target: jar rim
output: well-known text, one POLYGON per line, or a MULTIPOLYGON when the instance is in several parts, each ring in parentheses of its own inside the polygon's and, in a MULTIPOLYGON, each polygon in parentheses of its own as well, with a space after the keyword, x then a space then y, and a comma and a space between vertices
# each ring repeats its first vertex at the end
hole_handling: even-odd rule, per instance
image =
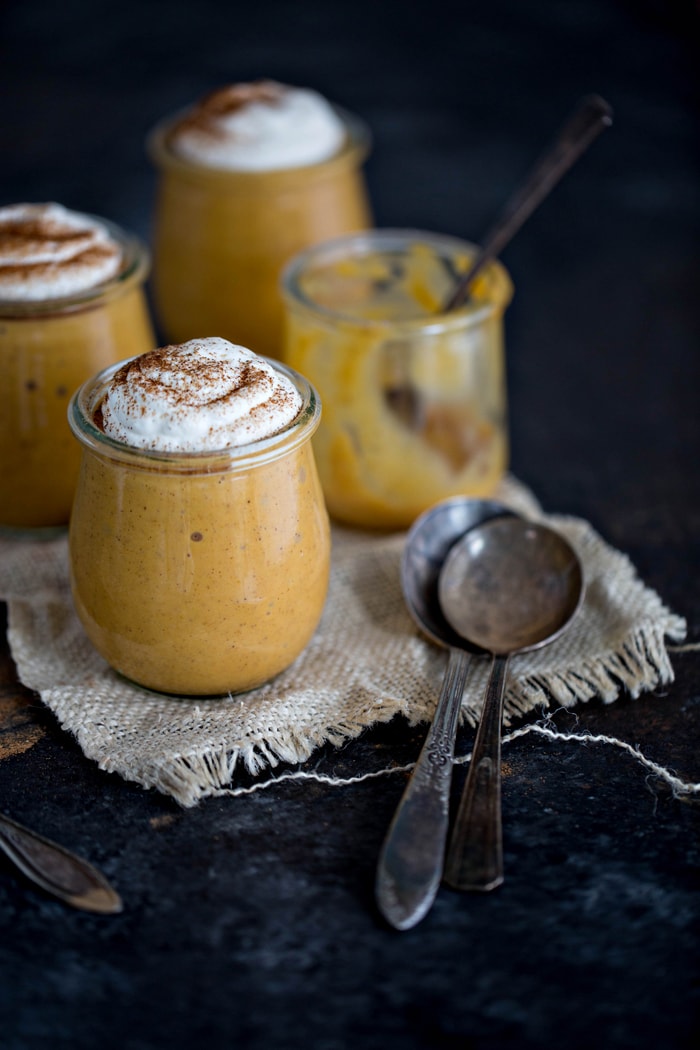
POLYGON ((318 303, 304 292, 301 282, 305 272, 315 265, 330 264, 384 251, 404 251, 417 244, 426 245, 444 253, 449 258, 474 256, 479 249, 476 244, 451 235, 410 228, 376 228, 343 235, 311 246, 296 254, 282 269, 279 281, 281 293, 287 305, 305 311, 320 322, 349 329, 368 329, 431 333, 480 324, 491 315, 505 310, 513 296, 513 285, 508 271, 498 259, 491 260, 480 273, 489 283, 489 299, 477 302, 469 301, 452 310, 415 318, 394 318, 386 319, 364 318, 318 303))
POLYGON ((343 121, 347 132, 346 141, 339 151, 332 156, 315 163, 282 168, 257 171, 243 171, 215 167, 198 163, 179 156, 171 148, 168 141, 173 126, 188 110, 180 110, 163 119, 153 127, 146 137, 146 151, 151 161, 157 168, 193 178, 205 178, 222 185, 231 185, 241 190, 267 188, 275 188, 279 182, 305 182, 310 179, 329 176, 339 167, 343 167, 350 163, 359 166, 370 152, 372 139, 369 127, 360 117, 337 105, 332 105, 334 112, 343 121))
POLYGON ((321 402, 315 387, 302 375, 283 363, 260 355, 261 359, 280 371, 292 382, 302 398, 302 406, 294 419, 275 434, 251 443, 222 449, 197 452, 171 452, 159 450, 136 448, 107 435, 94 423, 93 416, 112 376, 127 363, 136 359, 132 357, 110 365, 83 383, 72 396, 68 408, 68 421, 74 436, 83 447, 107 459, 120 462, 132 467, 163 473, 202 475, 244 471, 282 457, 309 440, 318 427, 321 416, 321 402))
POLYGON ((122 249, 122 264, 118 273, 110 278, 74 294, 36 300, 18 300, 0 299, 0 318, 27 319, 60 315, 93 306, 122 294, 137 284, 145 283, 150 270, 150 254, 146 246, 139 237, 108 219, 85 212, 74 211, 75 215, 103 226, 122 249))

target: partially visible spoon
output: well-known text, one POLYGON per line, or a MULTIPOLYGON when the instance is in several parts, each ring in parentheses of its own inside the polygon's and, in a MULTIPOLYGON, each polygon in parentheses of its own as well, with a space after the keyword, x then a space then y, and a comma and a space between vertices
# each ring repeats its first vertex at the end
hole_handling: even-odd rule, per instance
POLYGON ((583 571, 578 557, 564 537, 551 528, 513 517, 491 521, 472 529, 452 547, 443 565, 438 584, 439 600, 446 619, 462 638, 492 654, 492 667, 467 778, 450 842, 445 869, 445 881, 455 889, 489 891, 503 882, 501 799, 501 739, 504 689, 510 656, 542 647, 561 635, 581 604, 583 593, 583 571))
POLYGON ((403 554, 401 573, 403 590, 409 612, 420 629, 433 641, 449 650, 448 664, 433 719, 415 767, 395 814, 381 850, 376 877, 376 899, 381 912, 391 925, 402 930, 416 925, 430 909, 442 877, 449 812, 449 799, 456 731, 467 672, 470 647, 449 625, 440 611, 437 590, 440 570, 450 548, 467 530, 486 521, 514 513, 499 502, 458 497, 439 503, 417 519, 408 534, 403 554))
POLYGON ((101 873, 86 861, 53 842, 0 814, 0 847, 15 865, 33 882, 49 893, 75 908, 87 911, 108 914, 120 912, 123 907, 121 899, 101 873))
POLYGON ((468 270, 460 279, 454 291, 441 309, 446 312, 463 304, 468 297, 471 284, 487 262, 498 256, 527 219, 552 190, 566 172, 605 128, 612 124, 613 113, 610 105, 598 95, 585 97, 562 128, 555 142, 537 162, 526 180, 507 202, 496 222, 483 238, 481 248, 468 270))
MULTIPOLYGON (((442 314, 460 307, 468 300, 473 282, 486 264, 498 256, 523 225, 526 220, 545 199, 564 175, 588 148, 602 131, 613 123, 613 111, 609 103, 599 96, 592 95, 583 99, 561 129, 554 143, 535 164, 525 180, 508 199, 494 224, 482 239, 481 247, 468 268, 437 312, 442 314)), ((397 353, 401 348, 397 344, 394 348, 395 376, 385 395, 387 405, 409 429, 421 432, 424 423, 425 413, 424 394, 409 374, 407 347, 403 347, 404 354, 397 353)))

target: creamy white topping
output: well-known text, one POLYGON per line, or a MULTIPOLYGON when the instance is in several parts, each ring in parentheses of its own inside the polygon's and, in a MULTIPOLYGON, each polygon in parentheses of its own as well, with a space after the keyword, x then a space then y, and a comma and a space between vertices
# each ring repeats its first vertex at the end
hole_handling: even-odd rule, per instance
POLYGON ((206 338, 157 349, 126 362, 115 374, 100 405, 103 429, 108 436, 136 448, 178 452, 214 451, 244 445, 274 435, 294 420, 302 406, 301 396, 288 378, 250 350, 219 338, 206 338))
POLYGON ((343 122, 323 96, 310 89, 292 87, 272 81, 261 81, 248 84, 236 84, 221 88, 202 99, 172 130, 170 136, 171 149, 181 157, 205 166, 235 171, 260 171, 297 167, 322 161, 336 154, 344 144, 345 130, 343 122))
POLYGON ((114 277, 120 270, 123 258, 122 248, 111 236, 105 227, 90 217, 71 211, 56 203, 34 204, 21 203, 0 208, 0 299, 8 301, 39 301, 71 296, 96 286, 114 277))

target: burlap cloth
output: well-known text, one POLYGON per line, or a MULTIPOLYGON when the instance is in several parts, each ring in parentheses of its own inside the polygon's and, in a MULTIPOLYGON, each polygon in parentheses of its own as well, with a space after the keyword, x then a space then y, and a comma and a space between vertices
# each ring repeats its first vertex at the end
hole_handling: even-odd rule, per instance
MULTIPOLYGON (((254 775, 281 762, 302 763, 323 743, 340 745, 372 725, 401 714, 414 724, 432 717, 446 663, 446 651, 424 639, 406 610, 400 583, 400 561, 406 534, 379 536, 334 527, 330 589, 323 617, 311 643, 292 667, 265 686, 244 695, 198 700, 162 696, 131 685, 110 669, 85 637, 70 600, 66 536, 43 542, 0 539, 0 597, 9 603, 8 640, 21 682, 36 691, 87 755, 105 769, 148 788, 154 787, 187 806, 231 788, 242 770, 254 775)), ((665 640, 682 641, 686 627, 638 577, 628 558, 605 543, 584 520, 543 514, 531 493, 513 479, 506 479, 496 497, 526 515, 559 529, 576 549, 585 570, 585 601, 569 631, 548 647, 512 660, 504 714, 508 724, 537 708, 575 705, 596 696, 611 703, 623 688, 635 697, 674 678, 665 640)), ((478 715, 489 669, 487 658, 472 659, 463 704, 463 718, 473 723, 478 715)))

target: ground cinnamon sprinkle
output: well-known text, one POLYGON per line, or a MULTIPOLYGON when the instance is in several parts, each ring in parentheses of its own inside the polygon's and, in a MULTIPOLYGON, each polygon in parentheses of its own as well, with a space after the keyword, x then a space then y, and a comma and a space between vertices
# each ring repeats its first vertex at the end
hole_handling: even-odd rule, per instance
POLYGON ((246 349, 219 339, 211 338, 158 348, 126 363, 116 371, 93 417, 95 424, 111 437, 136 447, 176 451, 220 450, 271 437, 285 428, 296 418, 301 407, 300 395, 286 377, 279 374, 269 364, 246 349))
POLYGON ((94 273, 97 281, 103 280, 105 275, 117 272, 123 254, 121 246, 107 236, 106 231, 97 225, 76 224, 67 217, 70 213, 56 205, 9 205, 0 210, 0 295, 4 287, 9 290, 43 283, 50 287, 66 274, 79 279, 81 286, 90 285, 90 275, 94 273))
POLYGON ((181 132, 194 130, 215 138, 227 138, 231 131, 222 129, 219 122, 224 118, 236 113, 254 103, 262 103, 270 105, 280 104, 286 89, 276 82, 269 80, 259 80, 252 82, 227 85, 207 93, 171 128, 169 137, 171 141, 179 136, 181 132))

